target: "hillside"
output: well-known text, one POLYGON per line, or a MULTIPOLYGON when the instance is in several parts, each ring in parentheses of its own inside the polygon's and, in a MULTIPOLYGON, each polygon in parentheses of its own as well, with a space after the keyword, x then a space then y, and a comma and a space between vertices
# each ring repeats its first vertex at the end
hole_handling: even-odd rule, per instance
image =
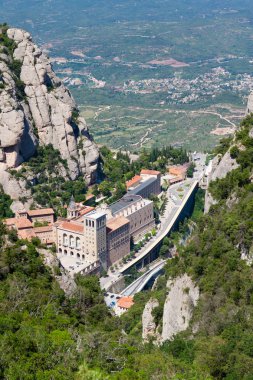
POLYGON ((76 278, 77 288, 74 294, 69 298, 65 296, 54 279, 54 273, 58 273, 58 269, 51 270, 44 266, 38 253, 38 242, 17 241, 15 234, 7 234, 1 224, 1 261, 0 274, 1 302, 0 377, 8 379, 71 379, 85 380, 90 379, 146 380, 169 379, 209 380, 214 379, 251 380, 253 371, 253 336, 252 331, 253 309, 252 265, 253 245, 253 186, 252 181, 253 159, 253 115, 249 115, 243 121, 231 143, 223 146, 220 152, 229 154, 240 165, 224 177, 211 183, 209 190, 217 203, 211 207, 209 213, 200 217, 190 241, 185 247, 178 247, 179 256, 168 262, 164 276, 160 277, 155 290, 141 293, 135 296, 135 304, 129 312, 120 318, 112 317, 105 307, 97 278, 76 278), (144 345, 142 341, 142 315, 145 304, 152 298, 156 300, 153 304, 153 326, 157 333, 144 345), (158 345, 152 343, 160 334, 163 338, 158 345), (178 310, 178 315, 172 315, 170 310, 178 310), (174 332, 179 332, 170 340, 174 332))
POLYGON ((21 169, 23 162, 34 156, 38 147, 50 146, 55 150, 59 151, 61 159, 66 161, 65 170, 62 175, 72 180, 82 176, 88 184, 93 183, 96 179, 97 168, 99 155, 97 147, 90 135, 84 119, 79 116, 79 111, 70 93, 53 71, 49 60, 33 42, 30 34, 22 30, 10 28, 6 25, 0 25, 0 182, 3 187, 4 191, 16 199, 21 196, 30 195, 22 181, 17 181, 8 174, 8 169, 13 168, 21 169))

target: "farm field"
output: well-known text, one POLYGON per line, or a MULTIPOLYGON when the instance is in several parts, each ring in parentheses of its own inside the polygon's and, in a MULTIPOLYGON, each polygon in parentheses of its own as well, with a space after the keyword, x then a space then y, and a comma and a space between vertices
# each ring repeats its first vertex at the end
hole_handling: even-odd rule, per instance
POLYGON ((222 2, 210 0, 127 0, 72 0, 37 1, 25 0, 0 0, 2 20, 13 26, 25 29, 32 33, 34 39, 51 58, 53 66, 57 74, 69 88, 87 121, 96 141, 101 144, 106 144, 113 148, 123 147, 133 151, 143 147, 166 144, 181 145, 189 149, 211 149, 220 138, 231 133, 239 118, 244 114, 248 95, 253 88, 253 8, 250 0, 226 0, 222 2))

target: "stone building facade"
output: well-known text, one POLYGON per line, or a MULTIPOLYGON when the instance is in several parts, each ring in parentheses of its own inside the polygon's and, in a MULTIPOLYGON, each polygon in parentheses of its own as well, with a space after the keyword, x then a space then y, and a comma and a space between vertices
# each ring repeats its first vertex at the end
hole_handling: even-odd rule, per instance
POLYGON ((77 221, 73 220, 67 221, 63 221, 55 225, 55 229, 57 252, 59 258, 65 257, 64 262, 67 262, 67 258, 69 258, 68 262, 70 269, 73 265, 79 267, 79 263, 83 267, 96 268, 99 266, 105 270, 107 269, 107 258, 106 235, 106 215, 92 210, 90 213, 84 215, 82 221, 77 221))
POLYGON ((107 261, 108 267, 114 264, 129 254, 130 250, 130 223, 128 219, 123 216, 121 216, 109 220, 107 223, 107 253, 108 251, 107 261))
POLYGON ((148 232, 155 226, 154 212, 153 207, 153 202, 147 199, 143 199, 140 195, 135 195, 127 194, 121 199, 117 202, 109 206, 109 210, 112 217, 123 216, 129 220, 130 224, 130 235, 135 242, 139 240, 148 232))

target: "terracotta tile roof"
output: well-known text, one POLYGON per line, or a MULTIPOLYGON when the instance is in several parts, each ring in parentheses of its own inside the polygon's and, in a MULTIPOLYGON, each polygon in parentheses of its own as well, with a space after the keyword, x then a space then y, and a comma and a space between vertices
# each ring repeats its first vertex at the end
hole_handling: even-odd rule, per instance
POLYGON ((33 229, 35 233, 50 232, 54 231, 53 230, 53 229, 52 225, 50 225, 48 226, 34 227, 33 229))
POLYGON ((94 207, 89 206, 85 206, 84 208, 80 210, 80 216, 82 216, 94 210, 94 207))
POLYGON ((184 163, 186 164, 180 165, 169 166, 168 170, 170 174, 175 175, 185 175, 189 166, 189 163, 184 163))
POLYGON ((32 228, 32 224, 29 219, 25 218, 26 217, 23 217, 19 218, 9 218, 5 220, 5 223, 7 227, 14 227, 14 226, 18 229, 30 229, 32 228))
POLYGON ((112 231, 116 230, 121 227, 125 225, 129 224, 129 220, 123 216, 119 216, 111 219, 107 221, 106 226, 106 227, 112 231))
POLYGON ((139 183, 141 179, 141 176, 139 175, 135 175, 133 178, 128 181, 126 181, 126 187, 129 188, 135 184, 139 183))
POLYGON ((142 174, 146 175, 144 174, 151 175, 157 175, 161 174, 161 172, 153 170, 143 169, 142 169, 140 174, 142 175, 142 174))
POLYGON ((35 233, 34 233, 33 229, 29 230, 25 229, 27 230, 19 230, 18 233, 19 238, 24 239, 30 240, 31 238, 36 237, 35 233))
POLYGON ((83 232, 84 228, 83 224, 82 224, 75 222, 64 222, 60 224, 59 227, 60 228, 64 230, 67 230, 72 232, 81 233, 83 232))
POLYGON ((117 305, 117 306, 125 309, 129 309, 134 304, 133 297, 129 296, 125 296, 127 297, 123 297, 118 300, 117 305))
POLYGON ((43 209, 29 210, 28 212, 29 216, 35 216, 48 215, 52 215, 54 214, 54 210, 51 208, 46 208, 48 209, 43 209))
POLYGON ((23 229, 32 228, 32 224, 29 219, 25 218, 21 218, 23 217, 19 218, 16 218, 16 222, 15 224, 18 230, 19 229, 23 229))

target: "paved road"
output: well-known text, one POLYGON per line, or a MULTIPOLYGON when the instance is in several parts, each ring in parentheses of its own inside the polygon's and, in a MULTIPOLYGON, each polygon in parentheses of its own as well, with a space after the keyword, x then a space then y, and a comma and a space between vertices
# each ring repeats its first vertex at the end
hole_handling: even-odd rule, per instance
POLYGON ((158 273, 159 273, 166 263, 166 261, 161 259, 152 266, 151 264, 149 270, 137 279, 121 292, 121 295, 126 296, 132 296, 137 293, 141 291, 152 277, 158 273))
POLYGON ((187 179, 187 180, 178 184, 171 186, 167 191, 167 197, 169 201, 166 206, 164 214, 161 218, 161 224, 156 236, 151 238, 149 242, 136 254, 136 258, 127 263, 118 269, 117 272, 111 273, 109 271, 109 276, 105 278, 101 278, 100 282, 102 288, 107 289, 121 277, 126 270, 132 266, 142 258, 144 258, 158 243, 161 240, 167 235, 169 231, 173 226, 178 213, 179 213, 182 206, 187 200, 196 186, 197 185, 197 181, 193 179, 187 179))

